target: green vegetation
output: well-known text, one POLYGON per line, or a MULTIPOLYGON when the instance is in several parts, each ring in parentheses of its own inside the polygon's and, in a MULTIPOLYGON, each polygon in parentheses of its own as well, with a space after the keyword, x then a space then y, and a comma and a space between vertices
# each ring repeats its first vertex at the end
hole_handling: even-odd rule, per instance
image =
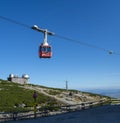
POLYGON ((24 111, 33 110, 35 105, 36 105, 42 109, 47 109, 51 111, 52 110, 58 110, 58 105, 62 104, 62 102, 58 101, 57 102, 55 98, 52 97, 56 96, 60 96, 62 93, 62 98, 66 97, 68 98, 72 96, 72 94, 75 99, 75 100, 84 101, 90 101, 88 100, 87 100, 87 96, 90 97, 92 97, 93 101, 95 99, 101 100, 100 99, 104 98, 108 100, 109 102, 110 98, 109 97, 103 96, 100 95, 87 92, 80 92, 76 90, 70 90, 66 91, 65 89, 52 88, 36 85, 30 84, 24 85, 18 84, 11 82, 3 80, 0 79, 0 112, 17 112, 24 111), (38 89, 37 95, 37 99, 35 101, 33 97, 34 91, 35 90, 36 90, 38 89), (43 95, 45 94, 40 93, 41 91, 40 89, 39 91, 39 87, 43 89, 49 96, 43 95), (77 94, 81 93, 82 96, 80 97, 78 97, 73 94, 77 94), (27 89, 28 88, 30 89, 27 89))
MULTIPOLYGON (((0 111, 12 112, 15 111, 32 110, 30 109, 33 107, 35 102, 34 103, 33 95, 34 91, 32 90, 26 89, 22 87, 25 87, 19 84, 8 82, 9 81, 0 80, 0 111)), ((53 99, 40 93, 38 93, 38 96, 36 101, 37 105, 42 104, 46 104, 46 102, 52 103, 53 101, 53 99)), ((54 103, 58 103, 55 101, 54 99, 54 103)))
POLYGON ((49 90, 48 94, 49 93, 51 95, 57 95, 61 93, 61 91, 55 90, 49 90))

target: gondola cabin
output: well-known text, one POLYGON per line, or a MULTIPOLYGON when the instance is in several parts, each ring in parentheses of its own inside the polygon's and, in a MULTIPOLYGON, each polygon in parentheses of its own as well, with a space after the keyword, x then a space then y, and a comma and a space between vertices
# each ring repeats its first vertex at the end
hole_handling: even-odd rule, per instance
POLYGON ((41 44, 39 47, 39 57, 42 58, 51 58, 52 56, 52 50, 50 45, 45 45, 41 44))

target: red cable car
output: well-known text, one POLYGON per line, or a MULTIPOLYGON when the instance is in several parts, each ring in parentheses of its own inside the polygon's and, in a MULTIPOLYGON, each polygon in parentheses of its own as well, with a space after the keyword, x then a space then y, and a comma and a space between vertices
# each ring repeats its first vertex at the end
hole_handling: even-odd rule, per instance
POLYGON ((54 35, 54 33, 52 32, 50 32, 46 29, 41 29, 36 25, 35 25, 31 28, 38 31, 44 33, 44 38, 43 42, 39 47, 39 57, 42 58, 51 58, 52 56, 52 50, 50 49, 52 49, 50 45, 48 44, 47 39, 47 34, 50 35, 54 35))
POLYGON ((48 43, 47 40, 47 33, 48 33, 46 29, 44 32, 44 39, 43 43, 39 46, 39 57, 42 58, 51 58, 52 54, 51 47, 48 43))
POLYGON ((43 45, 43 42, 39 47, 39 57, 42 58, 51 58, 52 56, 52 49, 50 45, 43 45))

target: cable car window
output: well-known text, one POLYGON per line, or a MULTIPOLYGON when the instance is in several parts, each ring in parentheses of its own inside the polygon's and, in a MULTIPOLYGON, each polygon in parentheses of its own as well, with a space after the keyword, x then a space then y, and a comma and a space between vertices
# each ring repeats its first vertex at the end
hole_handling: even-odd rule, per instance
POLYGON ((42 50, 44 53, 46 51, 46 47, 43 47, 42 50))
POLYGON ((47 51, 46 50, 46 47, 42 47, 41 50, 43 52, 47 51))
POLYGON ((42 47, 41 50, 43 52, 51 52, 51 47, 42 47))
POLYGON ((51 47, 48 47, 47 50, 49 52, 51 52, 51 47))

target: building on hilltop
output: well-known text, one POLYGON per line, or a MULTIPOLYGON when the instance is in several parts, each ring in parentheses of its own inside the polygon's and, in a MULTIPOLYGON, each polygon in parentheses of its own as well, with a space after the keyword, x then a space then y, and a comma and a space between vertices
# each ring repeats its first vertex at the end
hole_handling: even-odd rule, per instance
POLYGON ((17 75, 12 74, 11 73, 7 79, 9 81, 16 83, 23 84, 27 84, 28 82, 29 76, 27 74, 23 74, 22 77, 18 77, 17 75))

